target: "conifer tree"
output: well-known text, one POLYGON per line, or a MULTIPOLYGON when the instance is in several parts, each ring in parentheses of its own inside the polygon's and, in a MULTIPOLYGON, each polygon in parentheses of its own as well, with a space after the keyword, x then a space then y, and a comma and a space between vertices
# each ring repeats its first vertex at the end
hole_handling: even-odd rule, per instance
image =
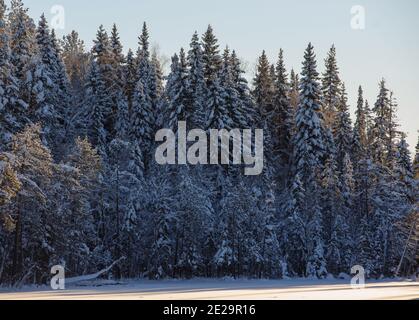
POLYGON ((368 139, 367 132, 367 121, 366 116, 367 116, 365 111, 364 104, 363 90, 360 85, 358 91, 358 96, 356 114, 356 120, 354 126, 353 138, 352 147, 352 151, 353 161, 358 162, 364 156, 367 148, 368 139))
POLYGON ((219 49, 218 40, 214 34, 213 28, 210 24, 207 29, 202 38, 202 48, 203 52, 202 55, 204 66, 204 76, 208 85, 216 78, 221 67, 221 57, 219 53, 219 49))
MULTIPOLYGON (((161 97, 164 91, 164 78, 161 61, 160 60, 157 54, 156 50, 153 50, 151 57, 151 64, 154 70, 155 82, 155 87, 156 85, 155 92, 156 90, 155 97, 157 100, 161 97)), ((159 101, 154 102, 158 104, 159 101)))
POLYGON ((322 238, 322 227, 320 203, 317 194, 319 191, 319 176, 322 165, 322 160, 325 148, 323 137, 323 124, 320 85, 318 81, 319 74, 316 69, 316 62, 313 47, 310 42, 305 52, 302 73, 302 78, 300 84, 300 102, 297 110, 296 119, 296 134, 293 140, 294 151, 293 160, 295 164, 295 177, 299 179, 304 192, 304 196, 301 203, 294 202, 293 206, 297 206, 299 209, 307 237, 304 241, 308 253, 304 262, 306 265, 305 275, 310 276, 324 277, 327 273, 325 267, 324 250, 324 246, 322 238))
POLYGON ((188 124, 192 113, 190 109, 190 96, 188 90, 189 85, 188 82, 188 72, 185 54, 183 49, 181 49, 179 57, 176 53, 172 58, 171 72, 168 77, 166 93, 168 101, 168 105, 167 110, 169 118, 168 121, 169 128, 176 130, 179 121, 186 121, 188 124))
MULTIPOLYGON (((10 159, 8 159, 6 155, 0 154, 0 207, 2 212, 0 216, 0 221, 6 231, 13 231, 15 226, 13 222, 14 222, 6 205, 10 204, 11 200, 16 197, 22 185, 19 179, 18 174, 15 169, 12 165, 10 159)), ((2 261, 2 265, 4 265, 6 261, 2 261)))
POLYGON ((188 80, 188 90, 191 97, 191 111, 192 115, 191 122, 191 127, 196 128, 205 128, 206 122, 207 111, 205 107, 206 103, 204 98, 206 90, 205 74, 204 65, 203 53, 197 32, 195 32, 192 37, 188 54, 187 61, 189 69, 188 80))
POLYGON ((325 61, 325 71, 323 75, 322 82, 322 86, 324 109, 325 125, 330 128, 334 127, 339 106, 340 102, 341 88, 341 81, 339 75, 339 70, 337 65, 336 56, 336 49, 334 45, 331 48, 325 61))
POLYGON ((413 165, 413 169, 415 180, 418 180, 419 178, 419 138, 418 140, 418 144, 416 146, 416 153, 414 159, 413 165))
POLYGON ((11 52, 9 44, 9 37, 6 22, 6 8, 4 1, 0 1, 0 150, 6 148, 6 145, 10 143, 12 135, 22 129, 24 125, 28 122, 25 115, 27 107, 26 103, 20 98, 19 86, 19 82, 15 75, 14 68, 11 62, 11 52))
POLYGON ((334 133, 337 155, 337 162, 338 170, 342 172, 344 164, 344 159, 346 155, 350 155, 351 151, 353 138, 353 134, 348 104, 347 103, 347 98, 346 89, 343 83, 341 90, 341 95, 339 103, 337 106, 335 122, 334 133))
POLYGON ((152 67, 150 63, 149 40, 149 33, 146 25, 144 22, 142 33, 139 39, 140 46, 137 55, 137 81, 133 97, 131 115, 130 133, 132 146, 134 151, 131 165, 135 173, 140 175, 147 171, 151 156, 151 151, 153 140, 153 132, 155 124, 155 107, 153 104, 153 74, 152 67))
POLYGON ((12 0, 9 15, 8 14, 11 54, 11 62, 14 68, 15 76, 21 83, 22 86, 20 87, 22 96, 27 95, 23 84, 30 61, 30 60, 34 53, 35 44, 34 46, 36 29, 34 21, 27 15, 28 9, 24 7, 22 0, 12 0))
POLYGON ((235 128, 250 128, 254 126, 255 121, 257 114, 252 100, 251 93, 249 87, 248 82, 243 75, 245 72, 242 68, 241 63, 234 49, 231 55, 231 69, 235 88, 238 94, 238 97, 240 101, 240 113, 237 118, 233 119, 235 123, 235 128))
POLYGON ((414 203, 414 171, 413 171, 411 155, 409 150, 409 146, 406 140, 406 134, 401 133, 401 138, 397 145, 397 151, 395 155, 395 167, 394 169, 397 179, 401 184, 401 188, 403 188, 403 194, 406 195, 411 203, 414 203))
POLYGON ((278 149, 275 150, 280 157, 281 166, 288 166, 289 163, 291 150, 290 145, 292 134, 294 119, 293 120, 294 115, 289 98, 289 86, 283 58, 283 50, 281 49, 280 51, 276 68, 275 87, 274 114, 273 125, 274 129, 272 138, 274 142, 278 142, 273 147, 278 149))
POLYGON ((263 51, 259 59, 253 85, 254 85, 253 95, 258 109, 263 121, 270 117, 273 107, 273 80, 271 74, 271 67, 267 58, 265 51, 263 51))
POLYGON ((82 91, 85 79, 89 65, 90 54, 85 51, 85 45, 83 41, 79 38, 79 34, 74 30, 69 34, 65 36, 61 42, 62 50, 62 58, 71 87, 74 93, 79 93, 82 91))
POLYGON ((299 94, 299 75, 295 73, 296 72, 292 69, 290 73, 290 89, 289 96, 291 105, 293 109, 294 114, 295 116, 295 112, 297 109, 299 101, 298 102, 299 94))
POLYGON ((220 73, 220 83, 223 89, 223 95, 224 105, 223 109, 225 110, 224 119, 224 128, 228 128, 233 129, 236 123, 244 122, 244 115, 242 110, 242 106, 238 92, 235 85, 233 71, 233 67, 231 63, 231 57, 230 52, 228 47, 224 50, 222 66, 220 73))
POLYGON ((395 165, 395 160, 397 149, 396 139, 399 133, 398 128, 399 126, 397 122, 397 101, 395 97, 393 92, 390 92, 389 98, 390 102, 387 116, 388 134, 388 140, 386 144, 387 154, 387 164, 392 170, 395 165))
POLYGON ((137 77, 137 70, 136 59, 135 59, 133 51, 129 48, 126 58, 126 63, 124 67, 124 77, 125 81, 124 92, 127 99, 128 106, 128 110, 131 111, 132 107, 133 96, 135 88, 137 77))
POLYGON ((13 156, 11 164, 15 169, 18 172, 22 186, 17 196, 13 215, 11 216, 15 224, 14 231, 14 239, 12 266, 11 267, 12 277, 16 282, 23 276, 23 272, 29 268, 27 264, 32 262, 37 263, 41 266, 49 262, 41 259, 44 255, 53 253, 51 228, 52 214, 48 210, 49 201, 48 194, 48 188, 53 172, 52 156, 49 151, 42 143, 40 138, 41 132, 41 127, 37 125, 26 127, 25 131, 14 136, 12 146, 11 154, 13 156))
POLYGON ((92 61, 89 72, 88 79, 86 83, 86 92, 87 102, 86 100, 87 109, 86 113, 89 118, 89 126, 85 129, 92 142, 94 147, 96 147, 102 157, 106 156, 106 143, 108 138, 108 134, 105 127, 105 117, 106 119, 109 103, 109 98, 106 92, 106 85, 99 68, 98 64, 94 61, 92 61))
POLYGON ((389 134, 388 127, 389 129, 388 116, 390 108, 390 102, 389 91, 386 87, 386 85, 384 78, 380 83, 380 89, 378 97, 373 109, 374 114, 373 125, 371 132, 372 146, 371 144, 372 155, 375 162, 381 165, 385 166, 387 163, 387 151, 386 147, 388 144, 389 138, 389 134))

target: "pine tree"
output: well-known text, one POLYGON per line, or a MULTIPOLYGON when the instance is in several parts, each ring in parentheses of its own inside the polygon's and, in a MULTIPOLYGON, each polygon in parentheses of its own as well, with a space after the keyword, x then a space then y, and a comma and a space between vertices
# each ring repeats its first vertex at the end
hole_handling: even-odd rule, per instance
POLYGON ((280 161, 282 166, 288 166, 290 158, 291 148, 290 144, 294 121, 294 115, 289 98, 289 86, 283 58, 283 50, 281 49, 280 51, 276 68, 275 87, 275 91, 273 129, 273 135, 274 148, 277 147, 276 153, 280 155, 280 161))
POLYGON ((358 96, 356 114, 356 120, 354 126, 353 138, 352 147, 352 153, 355 164, 364 156, 367 148, 368 139, 367 130, 367 121, 366 117, 367 117, 364 106, 363 90, 360 85, 358 91, 358 96))
POLYGON ((105 195, 109 204, 109 213, 107 225, 108 234, 112 235, 108 240, 108 245, 115 261, 124 257, 128 259, 114 268, 115 276, 119 278, 130 270, 136 238, 137 213, 135 207, 136 202, 135 197, 138 190, 139 183, 136 177, 130 172, 131 146, 128 133, 129 124, 128 111, 128 106, 123 97, 121 97, 121 104, 119 102, 116 123, 116 136, 111 142, 109 146, 106 186, 106 191, 105 195))
POLYGON ((212 223, 211 219, 214 215, 209 197, 210 192, 203 184, 200 180, 200 169, 196 170, 186 166, 182 166, 175 174, 172 182, 178 191, 172 200, 172 206, 177 214, 175 230, 174 270, 175 276, 184 277, 188 278, 202 274, 204 268, 202 252, 203 248, 202 244, 205 242, 209 227, 212 223))
POLYGON ((324 108, 325 125, 330 128, 334 128, 340 102, 341 90, 341 81, 339 75, 339 70, 337 65, 336 56, 336 49, 334 45, 331 48, 325 61, 325 71, 323 75, 322 82, 322 88, 324 104, 323 108, 324 108))
POLYGON ((27 100, 29 109, 29 115, 32 122, 41 122, 43 129, 43 140, 49 146, 56 156, 60 155, 58 147, 62 142, 65 134, 62 124, 64 120, 58 109, 60 104, 65 105, 66 101, 63 99, 64 95, 60 95, 61 91, 57 80, 59 76, 57 68, 57 53, 53 45, 52 39, 45 16, 41 16, 37 30, 36 36, 36 40, 38 51, 32 58, 26 74, 25 83, 26 89, 29 95, 27 100))
POLYGON ((129 49, 126 58, 126 64, 124 68, 124 73, 125 85, 124 92, 126 96, 128 103, 128 107, 130 111, 132 107, 132 105, 133 95, 135 88, 137 77, 137 67, 135 58, 133 53, 131 49, 129 49))
POLYGON ((221 67, 221 57, 219 53, 219 48, 218 41, 214 34, 212 27, 209 25, 205 33, 202 38, 202 42, 203 56, 202 55, 204 66, 204 76, 206 80, 208 87, 211 82, 215 80, 221 67))
MULTIPOLYGON (((373 113, 371 109, 368 101, 366 99, 365 104, 365 113, 366 119, 367 137, 367 145, 372 145, 373 137, 373 113)), ((367 149, 367 153, 371 153, 368 151, 367 149)))
POLYGON ((234 85, 235 89, 238 94, 240 102, 240 111, 236 118, 232 120, 235 122, 235 128, 249 128, 253 127, 257 115, 251 95, 251 93, 247 81, 243 75, 245 72, 242 68, 241 63, 234 49, 231 55, 231 66, 234 85))
POLYGON ((374 161, 381 165, 385 166, 387 163, 387 151, 386 147, 388 144, 389 138, 389 134, 388 127, 389 129, 388 117, 390 106, 389 90, 386 88, 386 84, 384 78, 380 83, 380 90, 375 104, 373 110, 375 116, 373 120, 373 126, 371 130, 372 148, 372 154, 374 161))
MULTIPOLYGON (((28 66, 29 66, 30 60, 34 53, 34 38, 36 31, 35 25, 32 19, 27 15, 28 9, 24 7, 22 0, 11 0, 11 7, 8 18, 9 23, 10 45, 12 54, 11 57, 11 62, 14 68, 15 76, 19 81, 23 82, 25 78, 28 66)), ((23 83, 21 83, 22 96, 27 95, 23 83)))
POLYGON ((167 169, 163 170, 153 171, 153 175, 150 175, 149 182, 149 190, 148 198, 150 214, 148 224, 152 224, 148 228, 150 242, 149 245, 148 274, 149 279, 163 279, 173 275, 174 261, 173 256, 175 245, 174 229, 178 220, 178 216, 171 206, 172 196, 173 190, 170 190, 169 178, 167 169))
POLYGON ((172 58, 171 72, 168 77, 166 89, 166 93, 168 101, 168 107, 166 108, 169 117, 168 122, 168 126, 174 130, 176 130, 179 121, 185 121, 189 124, 189 120, 192 116, 192 113, 190 109, 191 102, 190 101, 190 96, 188 90, 189 85, 188 82, 188 72, 185 54, 183 49, 181 49, 179 57, 176 53, 172 58))
POLYGON ((343 83, 341 90, 341 97, 338 105, 337 106, 335 121, 334 133, 337 155, 337 162, 338 170, 342 172, 344 164, 344 159, 346 155, 350 155, 352 147, 353 134, 350 116, 349 109, 347 102, 347 98, 346 89, 343 83))
POLYGON ((307 257, 304 262, 306 265, 306 275, 311 276, 324 277, 327 272, 325 268, 324 251, 322 237, 322 227, 320 205, 318 196, 319 188, 318 182, 320 171, 322 167, 322 159, 324 155, 323 124, 320 86, 318 80, 319 75, 316 69, 316 62, 313 47, 310 42, 306 50, 304 58, 301 83, 300 84, 300 101, 296 116, 296 134, 293 139, 294 151, 293 160, 295 164, 295 177, 301 180, 301 184, 305 194, 302 203, 294 203, 299 209, 307 238, 303 240, 306 243, 307 257))
POLYGON ((86 85, 86 93, 87 101, 85 102, 87 106, 87 115, 89 119, 89 124, 86 129, 94 147, 98 149, 101 156, 106 156, 106 150, 107 132, 105 128, 105 119, 107 114, 107 106, 109 106, 109 99, 106 93, 106 85, 99 68, 98 64, 94 61, 92 61, 90 68, 86 85))
POLYGON ((65 121, 68 119, 70 112, 69 113, 70 85, 68 75, 66 71, 64 62, 62 58, 62 49, 59 43, 53 28, 50 35, 52 48, 53 58, 53 65, 55 76, 56 81, 58 86, 58 90, 57 94, 62 105, 57 109, 60 113, 61 117, 63 117, 65 121))
POLYGON ((11 52, 9 44, 9 38, 8 31, 6 27, 6 19, 5 14, 6 8, 4 1, 0 1, 0 150, 6 148, 6 145, 10 143, 12 135, 22 129, 27 121, 25 114, 27 106, 25 102, 20 97, 18 80, 14 74, 14 69, 11 62, 11 52))
POLYGON ((406 195, 411 203, 414 203, 414 173, 412 165, 411 155, 409 150, 409 146, 406 140, 406 134, 402 133, 400 140, 397 145, 397 151, 395 155, 395 170, 394 170, 398 180, 401 182, 401 186, 403 189, 403 194, 406 195))
POLYGON ((225 107, 224 94, 221 82, 220 76, 222 63, 222 59, 219 53, 219 49, 218 41, 214 34, 211 26, 208 26, 208 28, 202 39, 204 71, 204 75, 206 82, 206 99, 205 108, 206 118, 205 129, 212 128, 216 128, 220 129, 227 128, 231 125, 228 121, 227 111, 225 107))
POLYGON ((206 103, 204 98, 206 90, 204 68, 204 62, 202 49, 199 40, 198 33, 195 31, 190 44, 190 49, 188 53, 187 60, 189 69, 188 80, 188 90, 191 97, 191 111, 192 115, 191 122, 191 127, 196 128, 205 128, 207 115, 205 107, 206 103))
POLYGON ((77 173, 76 180, 79 186, 74 192, 74 203, 70 209, 64 228, 70 230, 68 239, 68 258, 65 258, 66 266, 72 274, 77 275, 86 272, 95 272, 97 266, 96 262, 102 258, 93 256, 99 253, 101 244, 99 235, 100 229, 101 214, 100 207, 100 178, 103 168, 102 160, 87 138, 77 138, 69 154, 64 161, 64 167, 75 168, 77 173))
POLYGON ((112 38, 110 39, 102 24, 98 30, 92 51, 95 62, 98 68, 98 73, 107 91, 107 99, 103 99, 103 104, 101 107, 103 111, 104 131, 105 129, 108 141, 112 140, 115 134, 116 98, 122 89, 122 69, 121 62, 117 59, 122 59, 121 54, 122 48, 120 47, 119 40, 119 36, 116 27, 113 28, 112 38))
POLYGON ((14 232, 15 237, 11 273, 12 271, 12 277, 15 281, 19 280, 30 267, 29 263, 36 263, 40 266, 45 265, 46 260, 41 260, 44 255, 53 254, 52 241, 52 226, 50 223, 52 217, 48 215, 48 205, 49 201, 48 194, 48 187, 53 171, 52 158, 50 152, 42 143, 40 138, 41 130, 40 126, 35 125, 26 128, 25 131, 14 136, 12 146, 11 155, 13 155, 11 164, 19 174, 22 185, 15 202, 13 215, 11 215, 15 225, 14 232))
POLYGON ((88 70, 89 64, 90 55, 85 50, 85 45, 83 41, 79 38, 79 34, 74 30, 69 34, 65 36, 61 42, 62 50, 62 59, 66 70, 71 87, 74 93, 79 93, 82 91, 86 75, 88 70))
POLYGON ((154 103, 158 103, 164 91, 164 77, 162 67, 162 65, 158 56, 156 50, 153 50, 151 57, 151 64, 154 70, 155 82, 155 98, 158 100, 154 103))
POLYGON ((259 59, 256 74, 254 80, 253 87, 254 85, 253 95, 258 109, 263 121, 270 117, 273 107, 273 83, 274 79, 272 79, 271 74, 271 67, 267 58, 265 51, 263 51, 259 59))
POLYGON ((133 158, 131 164, 133 172, 140 175, 147 171, 151 156, 150 154, 153 142, 153 132, 155 124, 155 105, 153 105, 153 80, 154 82, 152 67, 150 63, 149 40, 148 28, 144 22, 142 33, 139 39, 140 46, 137 55, 137 82, 134 91, 131 114, 131 121, 130 130, 131 142, 133 146, 133 158))
POLYGON ((322 173, 322 182, 321 180, 322 192, 321 196, 322 202, 323 224, 323 232, 327 250, 326 251, 326 255, 328 270, 333 273, 337 273, 340 268, 340 254, 341 256, 338 234, 338 229, 340 226, 336 224, 343 221, 337 221, 340 216, 342 208, 342 202, 338 174, 336 164, 335 155, 330 155, 327 160, 322 173))
POLYGON ((297 109, 299 101, 298 102, 299 96, 299 75, 295 73, 296 72, 292 69, 290 73, 290 89, 289 96, 291 105, 293 109, 294 114, 295 116, 295 112, 297 109))
POLYGON ((391 92, 389 97, 390 103, 387 116, 388 134, 388 140, 386 144, 387 154, 387 164, 392 170, 395 165, 395 160, 397 149, 396 139, 399 132, 397 130, 399 126, 397 122, 397 116, 396 118, 397 110, 397 101, 395 97, 393 92, 391 92))
POLYGON ((220 77, 218 76, 211 80, 207 87, 206 102, 206 108, 208 112, 207 120, 205 128, 208 129, 212 128, 215 129, 226 129, 231 128, 232 123, 230 118, 228 115, 228 111, 226 108, 226 103, 224 99, 226 95, 223 87, 222 86, 220 77))
POLYGON ((419 138, 418 140, 418 144, 416 146, 416 152, 413 164, 413 171, 415 179, 415 180, 419 180, 419 138))
MULTIPOLYGON (((110 46, 112 51, 113 57, 114 68, 116 71, 116 76, 121 76, 121 70, 120 70, 125 61, 123 53, 123 48, 120 39, 119 33, 116 24, 114 24, 112 28, 112 30, 110 40, 110 46)), ((118 79, 121 81, 124 79, 118 79)))
MULTIPOLYGON (((22 185, 17 173, 15 169, 12 165, 10 159, 8 159, 6 155, 0 154, 0 207, 2 212, 0 216, 1 222, 5 230, 11 232, 15 228, 14 222, 7 207, 6 206, 10 203, 12 199, 16 197, 22 185)), ((6 261, 2 261, 2 265, 4 265, 6 261)), ((0 274, 1 277, 1 271, 0 274)))
POLYGON ((233 68, 231 61, 231 57, 230 52, 228 47, 224 50, 222 66, 220 73, 220 84, 223 89, 222 94, 223 94, 224 108, 225 112, 223 122, 223 128, 227 128, 234 129, 236 123, 244 122, 244 114, 238 91, 236 90, 236 86, 234 81, 233 68))

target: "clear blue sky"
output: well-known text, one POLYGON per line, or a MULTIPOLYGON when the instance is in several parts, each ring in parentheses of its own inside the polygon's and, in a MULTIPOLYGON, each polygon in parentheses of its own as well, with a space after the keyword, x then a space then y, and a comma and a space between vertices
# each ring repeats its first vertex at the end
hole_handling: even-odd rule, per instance
POLYGON ((356 102, 357 85, 363 85, 367 99, 373 104, 378 91, 378 82, 383 77, 387 79, 389 88, 394 91, 399 103, 399 118, 403 130, 409 132, 409 142, 413 151, 416 144, 419 125, 419 43, 418 39, 419 31, 419 1, 415 0, 296 0, 290 1, 282 0, 125 0, 26 0, 25 4, 30 8, 30 15, 36 19, 44 12, 48 19, 52 18, 51 7, 58 4, 64 6, 66 22, 64 30, 58 30, 58 34, 62 35, 76 29, 79 33, 89 49, 98 27, 102 23, 108 30, 114 22, 118 25, 123 43, 126 48, 136 49, 138 36, 143 20, 148 23, 153 43, 158 44, 163 54, 169 56, 183 47, 187 47, 193 31, 204 32, 208 24, 212 24, 222 46, 228 45, 236 50, 241 58, 248 63, 249 76, 252 74, 255 62, 262 49, 266 50, 270 58, 274 60, 280 48, 284 49, 288 68, 294 67, 299 72, 304 49, 309 41, 314 44, 318 58, 319 68, 323 70, 323 60, 332 43, 336 44, 341 75, 347 86, 352 113, 356 102), (352 30, 350 24, 352 17, 350 11, 353 5, 363 5, 366 11, 366 30, 352 30))

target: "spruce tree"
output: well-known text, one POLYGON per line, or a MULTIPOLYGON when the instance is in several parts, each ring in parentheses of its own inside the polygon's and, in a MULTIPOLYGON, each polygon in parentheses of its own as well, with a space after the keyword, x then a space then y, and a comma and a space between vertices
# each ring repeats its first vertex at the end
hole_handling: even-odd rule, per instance
POLYGON ((346 155, 350 155, 351 151, 353 138, 353 134, 350 116, 349 109, 347 102, 347 98, 346 89, 343 83, 341 90, 341 96, 339 102, 337 106, 335 122, 334 133, 337 155, 337 162, 338 170, 342 172, 344 164, 344 159, 346 155))
POLYGON ((196 128, 205 128, 207 114, 205 97, 206 87, 203 53, 197 32, 194 32, 190 45, 190 49, 188 53, 187 60, 189 70, 188 79, 188 90, 191 97, 191 111, 192 115, 191 120, 191 127, 196 128))
POLYGON ((289 95, 290 101, 294 115, 295 115, 295 112, 297 109, 299 101, 298 102, 299 96, 299 75, 295 73, 296 72, 292 69, 290 73, 290 90, 289 95))
POLYGON ((290 139, 291 141, 294 119, 293 120, 294 115, 289 98, 289 86, 287 78, 288 78, 285 68, 283 56, 283 50, 281 49, 279 54, 276 68, 275 89, 273 124, 273 135, 272 139, 274 143, 275 152, 279 155, 279 160, 282 166, 288 166, 290 158, 291 148, 290 139))
POLYGON ((415 180, 419 180, 419 138, 418 140, 418 144, 416 146, 416 151, 413 164, 413 169, 415 180))
POLYGON ((397 146, 396 139, 399 133, 398 128, 399 126, 397 122, 397 101, 395 97, 393 92, 390 92, 389 98, 390 102, 387 116, 388 136, 388 140, 386 144, 387 154, 387 164, 392 170, 395 165, 395 159, 397 151, 397 146))
POLYGON ((137 55, 137 82, 134 90, 131 113, 130 135, 133 148, 133 157, 131 165, 135 173, 142 175, 148 168, 151 156, 151 150, 153 142, 153 134, 155 123, 155 105, 153 105, 153 70, 150 62, 149 41, 149 33, 146 25, 144 22, 142 33, 139 39, 140 46, 137 55))
POLYGON ((25 116, 27 105, 20 97, 19 86, 19 82, 15 75, 14 68, 11 62, 11 52, 9 44, 9 36, 6 24, 6 18, 5 14, 6 8, 4 1, 0 1, 0 150, 4 149, 11 141, 12 135, 22 129, 23 127, 28 121, 25 116))
POLYGON ((79 34, 74 30, 69 34, 65 36, 61 42, 62 50, 62 58, 68 77, 73 93, 80 94, 82 91, 85 79, 89 65, 90 54, 86 52, 84 42, 79 38, 79 34))
POLYGON ((108 113, 107 105, 108 107, 110 105, 109 98, 106 92, 106 85, 98 65, 95 61, 92 61, 90 68, 86 85, 86 96, 87 100, 85 101, 87 109, 86 114, 89 120, 86 132, 90 138, 94 147, 98 149, 101 156, 106 157, 106 145, 108 137, 108 133, 105 127, 105 120, 108 113))
POLYGON ((258 62, 256 74, 253 83, 254 88, 253 92, 253 96, 258 109, 263 121, 270 117, 272 112, 273 106, 273 87, 274 79, 272 79, 271 71, 271 67, 267 57, 265 51, 263 51, 260 57, 258 62))
MULTIPOLYGON (((15 203, 14 214, 11 216, 15 224, 14 231, 14 240, 12 264, 11 266, 12 278, 16 281, 21 279, 23 272, 27 272, 30 263, 36 263, 40 266, 48 267, 48 259, 42 259, 46 253, 50 257, 53 253, 53 225, 51 225, 54 213, 48 210, 51 199, 48 196, 48 189, 53 172, 53 168, 52 157, 49 151, 43 144, 41 140, 41 128, 38 124, 28 127, 22 132, 13 137, 11 155, 13 155, 12 161, 12 165, 19 174, 22 182, 22 186, 19 192, 15 203)), ((37 276, 45 276, 45 273, 41 273, 37 276)), ((40 281, 39 277, 36 281, 40 281)))
MULTIPOLYGON (((157 53, 154 49, 151 56, 151 64, 154 70, 155 82, 155 87, 156 85, 155 92, 156 90, 155 97, 157 100, 161 97, 164 91, 164 78, 161 61, 157 55, 157 53)), ((160 101, 156 101, 157 104, 160 101)))
POLYGON ((235 123, 243 122, 243 114, 242 107, 238 91, 236 89, 231 61, 231 56, 228 47, 224 51, 223 57, 223 61, 220 73, 220 83, 223 89, 224 111, 225 109, 224 120, 224 128, 229 128, 233 130, 235 123))
POLYGON ((301 181, 301 186, 304 191, 304 197, 299 200, 303 203, 297 203, 294 201, 293 205, 298 207, 301 212, 305 233, 307 238, 303 240, 308 251, 307 258, 302 262, 306 264, 306 269, 305 274, 308 276, 324 277, 327 273, 325 268, 324 249, 324 245, 322 237, 322 232, 321 209, 318 195, 319 189, 319 176, 322 166, 322 159, 324 155, 325 145, 323 133, 323 123, 320 87, 314 51, 310 42, 305 52, 302 71, 301 75, 299 104, 296 115, 296 134, 293 140, 294 151, 293 160, 295 164, 295 177, 301 181))
POLYGON ((395 154, 395 167, 394 169, 397 179, 401 184, 402 191, 405 196, 407 196, 410 202, 414 204, 414 173, 412 163, 411 155, 409 150, 409 146, 406 140, 406 134, 401 133, 401 137, 397 145, 397 150, 395 154))
POLYGON ((221 57, 219 53, 219 49, 218 40, 214 34, 213 28, 210 24, 207 29, 202 38, 202 45, 203 55, 202 55, 204 66, 204 76, 208 86, 216 78, 221 67, 221 57))
POLYGON ((245 72, 242 68, 241 62, 236 53, 234 49, 231 55, 231 68, 235 90, 237 91, 240 102, 240 111, 236 118, 232 120, 235 122, 235 128, 249 128, 253 127, 256 121, 257 114, 254 105, 249 87, 248 82, 243 75, 245 72))
POLYGON ((341 81, 339 75, 339 70, 337 65, 336 56, 336 49, 334 45, 331 48, 325 61, 325 71, 322 78, 323 106, 324 109, 325 125, 330 128, 334 128, 340 102, 341 90, 341 81))
POLYGON ((28 9, 24 7, 22 0, 12 0, 10 11, 8 17, 10 33, 11 62, 14 68, 15 76, 21 83, 21 88, 20 86, 22 96, 27 96, 23 82, 25 78, 28 66, 31 58, 34 54, 34 38, 36 31, 35 22, 27 15, 28 9))
POLYGON ((192 113, 190 109, 190 96, 188 90, 189 85, 188 82, 188 73, 185 54, 183 49, 181 49, 179 57, 176 53, 172 58, 171 72, 168 78, 166 90, 167 90, 166 94, 168 101, 168 105, 167 110, 169 119, 168 120, 168 126, 174 130, 176 130, 179 121, 185 121, 189 124, 189 120, 192 116, 192 113))
POLYGON ((134 92, 137 79, 137 67, 136 62, 133 51, 129 48, 126 58, 126 63, 124 67, 124 77, 125 81, 124 92, 127 99, 129 112, 130 110, 131 112, 134 92))
POLYGON ((384 78, 380 83, 380 89, 378 97, 373 109, 374 114, 373 125, 371 132, 372 145, 371 146, 373 159, 377 163, 384 166, 387 164, 387 147, 389 139, 389 134, 388 127, 389 129, 388 117, 390 109, 390 102, 389 91, 386 87, 386 85, 384 78))
POLYGON ((364 104, 363 90, 360 85, 358 91, 358 96, 356 114, 356 120, 354 126, 353 138, 352 145, 352 154, 354 162, 358 162, 365 154, 367 147, 368 140, 367 131, 367 121, 366 116, 367 116, 365 111, 364 104))

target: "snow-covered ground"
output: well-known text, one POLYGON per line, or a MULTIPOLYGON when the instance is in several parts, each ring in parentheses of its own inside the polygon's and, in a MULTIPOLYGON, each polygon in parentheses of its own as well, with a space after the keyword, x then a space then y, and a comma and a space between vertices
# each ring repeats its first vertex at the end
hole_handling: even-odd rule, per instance
POLYGON ((348 280, 304 280, 294 279, 277 281, 265 280, 201 280, 179 281, 129 281, 117 284, 104 282, 89 283, 84 286, 69 286, 65 291, 53 291, 47 287, 39 288, 26 288, 16 291, 0 287, 0 300, 20 299, 25 300, 67 300, 71 299, 82 300, 211 300, 266 300, 279 299, 302 300, 327 300, 331 299, 336 300, 392 299, 405 300, 419 299, 419 282, 405 281, 381 281, 367 282, 365 289, 352 289, 348 280))

